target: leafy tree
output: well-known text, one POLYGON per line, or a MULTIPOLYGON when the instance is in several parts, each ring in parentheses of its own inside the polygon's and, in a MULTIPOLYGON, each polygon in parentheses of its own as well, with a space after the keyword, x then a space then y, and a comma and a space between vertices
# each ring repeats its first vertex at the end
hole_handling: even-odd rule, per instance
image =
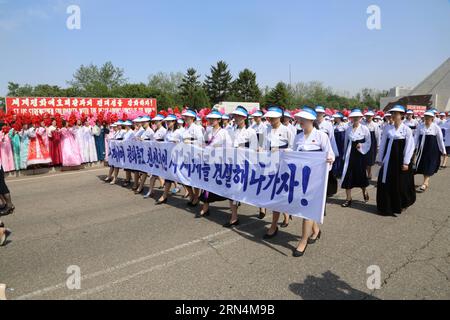
POLYGON ((202 88, 199 80, 200 76, 194 68, 188 68, 187 72, 183 78, 179 87, 182 100, 182 104, 192 108, 199 108, 208 107, 210 104, 209 99, 204 89, 202 88))
POLYGON ((209 97, 211 102, 214 104, 218 103, 222 101, 226 101, 229 95, 230 95, 232 78, 230 71, 228 69, 228 65, 223 61, 219 61, 216 66, 211 66, 210 70, 211 74, 207 76, 204 85, 204 87, 209 97))
POLYGON ((7 96, 15 97, 26 96, 33 96, 33 87, 29 85, 20 86, 19 84, 11 82, 9 82, 8 85, 8 92, 7 96))
POLYGON ((85 95, 95 97, 103 96, 107 97, 111 96, 111 91, 127 82, 126 78, 124 76, 124 70, 114 66, 111 62, 107 62, 100 67, 92 64, 88 66, 83 65, 77 70, 73 76, 73 80, 67 82, 76 89, 85 92, 85 95))
POLYGON ((280 106, 286 108, 288 108, 290 99, 291 97, 286 84, 282 82, 279 82, 268 94, 265 99, 265 103, 268 105, 275 105, 280 106))
POLYGON ((235 98, 240 101, 247 102, 256 102, 260 100, 261 96, 261 92, 256 81, 256 73, 255 73, 248 69, 245 69, 239 73, 239 77, 232 83, 232 93, 235 98))

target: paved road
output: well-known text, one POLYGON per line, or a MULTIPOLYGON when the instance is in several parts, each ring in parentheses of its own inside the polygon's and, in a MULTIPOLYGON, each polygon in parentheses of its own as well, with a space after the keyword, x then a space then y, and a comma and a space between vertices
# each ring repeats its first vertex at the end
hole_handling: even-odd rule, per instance
MULTIPOLYGON (((3 217, 4 222, 15 231, 8 246, 0 248, 0 282, 6 282, 13 290, 8 291, 9 299, 34 299, 450 299, 450 211, 450 168, 433 178, 429 192, 420 196, 417 204, 403 215, 396 217, 383 217, 375 214, 374 189, 370 191, 372 200, 366 205, 358 202, 352 209, 343 209, 339 206, 343 193, 330 200, 322 241, 309 248, 304 258, 296 259, 291 257, 291 250, 298 242, 301 224, 298 218, 272 242, 261 241, 271 217, 262 222, 256 218, 257 210, 249 205, 241 208, 243 225, 235 230, 224 230, 221 225, 227 221, 229 213, 226 202, 215 205, 209 219, 194 219, 194 211, 184 208, 186 202, 179 197, 172 198, 168 204, 156 207, 153 200, 136 196, 126 189, 101 183, 107 169, 100 168, 83 171, 7 180, 17 209, 13 216, 3 217), (67 268, 72 265, 79 265, 82 275, 81 290, 69 290, 66 286, 67 268), (378 291, 367 288, 367 268, 373 265, 379 266, 381 271, 381 287, 378 291)), ((360 192, 354 199, 362 199, 360 192)))

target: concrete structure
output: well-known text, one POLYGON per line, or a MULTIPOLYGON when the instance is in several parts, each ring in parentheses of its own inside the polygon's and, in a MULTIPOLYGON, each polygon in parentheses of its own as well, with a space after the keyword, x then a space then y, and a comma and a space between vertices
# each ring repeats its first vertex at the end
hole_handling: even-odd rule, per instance
POLYGON ((389 103, 396 101, 401 98, 405 96, 409 95, 413 88, 409 87, 397 86, 395 87, 390 89, 387 97, 382 97, 380 100, 380 105, 382 111, 389 103))
POLYGON ((383 109, 390 103, 394 103, 403 98, 410 97, 431 95, 432 105, 441 111, 450 111, 450 57, 445 62, 419 84, 418 86, 411 90, 405 87, 396 87, 391 89, 388 97, 381 98, 380 103, 381 109, 383 109))
POLYGON ((410 95, 425 95, 429 94, 433 96, 433 106, 442 111, 450 111, 450 57, 444 63, 422 82, 415 88, 411 91, 410 95))

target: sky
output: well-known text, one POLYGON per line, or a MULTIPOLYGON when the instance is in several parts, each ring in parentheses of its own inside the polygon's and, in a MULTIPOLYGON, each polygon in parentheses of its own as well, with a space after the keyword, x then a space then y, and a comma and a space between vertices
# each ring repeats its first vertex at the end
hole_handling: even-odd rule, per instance
POLYGON ((6 95, 8 81, 24 84, 50 84, 65 87, 78 66, 92 63, 99 65, 109 61, 124 69, 129 82, 147 82, 148 76, 160 72, 184 72, 192 66, 203 76, 209 73, 210 66, 221 59, 228 63, 234 77, 242 70, 247 67, 257 73, 257 81, 261 87, 273 86, 280 81, 289 82, 289 66, 291 66, 292 82, 320 81, 340 92, 355 93, 365 87, 383 90, 396 86, 415 86, 450 57, 450 0, 242 0, 127 0, 0 0, 0 96, 6 95), (81 13, 81 29, 69 31, 66 22, 70 15, 66 12, 69 5, 78 5, 81 13), (380 7, 381 30, 369 30, 366 23, 370 16, 366 11, 371 4, 380 7))

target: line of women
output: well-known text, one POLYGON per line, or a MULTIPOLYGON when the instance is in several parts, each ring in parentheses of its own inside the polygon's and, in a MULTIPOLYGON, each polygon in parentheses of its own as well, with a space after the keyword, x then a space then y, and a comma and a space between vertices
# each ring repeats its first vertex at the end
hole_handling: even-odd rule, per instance
MULTIPOLYGON (((264 115, 260 110, 251 115, 244 107, 239 106, 230 115, 223 115, 215 109, 207 117, 208 126, 204 129, 195 110, 185 110, 180 120, 174 115, 138 118, 133 121, 116 122, 106 140, 126 140, 130 139, 176 143, 192 144, 207 148, 247 148, 255 151, 276 152, 326 152, 329 171, 327 197, 337 194, 338 179, 341 186, 346 192, 346 199, 341 207, 351 207, 353 202, 352 189, 361 188, 365 203, 369 201, 368 187, 371 179, 372 168, 377 162, 381 167, 377 184, 377 208, 382 215, 400 214, 416 202, 416 192, 424 192, 428 188, 430 179, 439 169, 442 157, 447 155, 442 131, 435 122, 435 113, 432 109, 424 114, 424 121, 416 123, 415 133, 405 120, 408 111, 402 106, 393 107, 383 121, 371 111, 364 113, 359 109, 352 110, 347 120, 342 114, 338 113, 331 118, 326 116, 324 107, 319 106, 314 109, 304 106, 301 111, 293 116, 281 108, 273 105, 264 115), (416 191, 414 183, 414 174, 424 174, 424 183, 416 191)), ((202 190, 185 185, 185 196, 188 200, 187 206, 195 207, 202 203, 196 218, 208 217, 212 206, 215 202, 228 200, 231 213, 230 219, 223 227, 230 228, 240 225, 239 210, 240 203, 205 190, 202 190)), ((304 219, 302 226, 302 238, 293 253, 294 258, 303 256, 308 246, 316 243, 322 237, 322 230, 318 223, 304 219)), ((156 200, 156 205, 166 204, 171 194, 180 190, 176 183, 153 176, 150 179, 150 189, 146 197, 151 197, 154 193, 155 182, 159 180, 163 190, 162 196, 156 200)), ((285 213, 274 211, 272 215, 272 222, 264 237, 265 241, 277 237, 280 227, 287 228, 292 217, 285 213), (283 215, 283 223, 279 224, 279 219, 283 215)), ((133 185, 132 190, 137 194, 142 194, 148 174, 144 172, 133 172, 126 170, 126 177, 124 186, 133 185)), ((119 169, 111 167, 109 174, 105 181, 116 185, 119 169)), ((265 219, 266 209, 259 207, 259 219, 265 219)))
POLYGON ((0 150, 1 164, 5 172, 16 171, 45 166, 53 166, 76 167, 86 163, 92 163, 105 160, 106 152, 105 138, 109 131, 106 124, 98 122, 92 127, 87 120, 84 124, 80 119, 73 126, 69 121, 53 119, 50 125, 46 125, 45 121, 30 123, 12 123, 11 126, 4 126, 0 132, 0 150))

